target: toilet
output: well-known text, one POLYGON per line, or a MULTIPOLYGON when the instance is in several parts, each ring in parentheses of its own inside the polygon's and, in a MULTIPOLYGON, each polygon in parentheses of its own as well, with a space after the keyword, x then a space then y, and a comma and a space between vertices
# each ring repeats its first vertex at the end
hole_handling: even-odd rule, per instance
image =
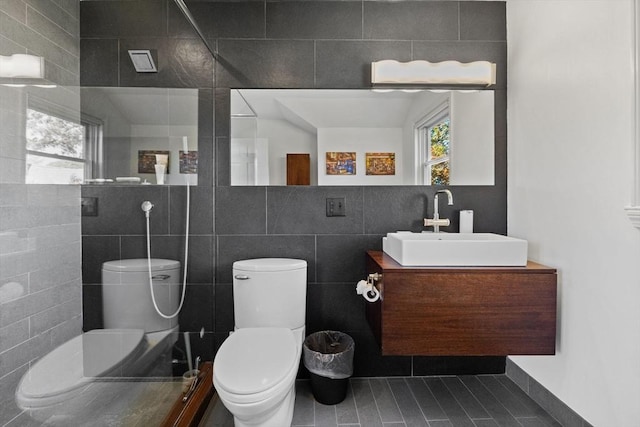
POLYGON ((265 427, 281 427, 291 425, 295 399, 295 381, 300 361, 305 331, 307 264, 304 260, 281 258, 264 258, 237 261, 233 263, 234 330, 221 346, 214 359, 213 382, 219 398, 233 416, 236 427, 258 426, 265 427))
MULTIPOLYGON (((160 355, 167 357, 166 375, 171 375, 171 350, 178 337, 177 317, 173 319, 164 319, 155 311, 149 290, 148 275, 148 259, 112 260, 104 263, 102 269, 102 289, 104 329, 90 330, 64 343, 37 361, 23 376, 16 390, 15 397, 18 407, 30 413, 31 417, 39 421, 45 421, 51 418, 72 418, 74 408, 82 408, 86 413, 88 404, 95 404, 100 412, 100 396, 93 396, 91 385, 98 380, 149 375, 150 370, 155 376, 160 355)), ((180 265, 178 261, 163 259, 151 259, 151 267, 156 300, 161 311, 173 313, 178 307, 180 296, 180 265)))

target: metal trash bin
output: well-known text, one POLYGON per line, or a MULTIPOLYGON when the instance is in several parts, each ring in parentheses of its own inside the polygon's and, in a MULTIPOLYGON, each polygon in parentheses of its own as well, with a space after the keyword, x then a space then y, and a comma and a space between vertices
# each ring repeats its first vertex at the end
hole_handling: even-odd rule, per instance
POLYGON ((348 384, 348 379, 353 373, 353 359, 355 344, 352 338, 347 334, 336 331, 320 331, 307 336, 303 345, 303 363, 310 373, 312 391, 315 399, 320 403, 327 405, 332 405, 342 402, 346 396, 348 384))

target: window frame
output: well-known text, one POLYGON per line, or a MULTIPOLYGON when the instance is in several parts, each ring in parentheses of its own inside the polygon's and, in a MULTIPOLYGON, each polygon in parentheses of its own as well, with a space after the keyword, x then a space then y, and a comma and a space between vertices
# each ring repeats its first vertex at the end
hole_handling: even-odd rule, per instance
POLYGON ((415 140, 419 161, 419 165, 417 173, 418 179, 418 183, 424 185, 433 185, 431 176, 433 166, 449 161, 449 167, 451 168, 452 141, 451 136, 451 125, 449 129, 449 152, 447 156, 440 157, 436 160, 431 158, 431 143, 429 134, 432 127, 448 119, 451 124, 451 112, 450 100, 448 99, 438 105, 426 115, 416 122, 414 126, 415 140))
MULTIPOLYGON (((102 176, 103 160, 103 133, 104 123, 99 119, 52 103, 43 99, 32 96, 27 97, 26 115, 31 110, 69 122, 74 123, 83 127, 83 153, 82 157, 76 157, 50 153, 36 150, 27 149, 25 144, 25 164, 28 155, 37 156, 51 159, 55 159, 78 163, 83 165, 83 182, 94 177, 96 173, 102 176)), ((26 133, 27 121, 25 118, 25 131, 26 133)))

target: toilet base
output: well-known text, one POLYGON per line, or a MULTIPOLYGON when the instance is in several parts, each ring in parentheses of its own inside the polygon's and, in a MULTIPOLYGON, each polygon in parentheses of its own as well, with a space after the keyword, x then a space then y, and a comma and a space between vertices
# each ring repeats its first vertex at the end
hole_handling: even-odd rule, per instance
POLYGON ((289 392, 283 400, 277 407, 255 419, 245 420, 240 419, 234 416, 234 427, 277 427, 290 426, 292 422, 295 400, 295 383, 289 392))

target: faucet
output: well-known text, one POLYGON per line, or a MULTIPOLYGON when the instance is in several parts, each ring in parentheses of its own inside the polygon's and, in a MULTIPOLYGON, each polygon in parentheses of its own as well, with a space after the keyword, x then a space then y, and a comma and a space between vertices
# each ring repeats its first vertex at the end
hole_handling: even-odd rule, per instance
POLYGON ((434 206, 433 219, 424 218, 424 226, 426 227, 433 226, 434 233, 439 233, 440 226, 450 226, 450 219, 440 219, 439 214, 438 201, 438 197, 439 193, 443 193, 447 195, 448 199, 448 205, 453 205, 453 197, 451 191, 446 189, 436 191, 434 198, 434 206))

